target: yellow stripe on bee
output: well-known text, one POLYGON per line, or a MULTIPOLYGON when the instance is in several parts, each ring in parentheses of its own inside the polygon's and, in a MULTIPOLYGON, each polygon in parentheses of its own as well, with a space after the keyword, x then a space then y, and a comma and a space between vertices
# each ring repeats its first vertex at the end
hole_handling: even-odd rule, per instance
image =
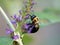
POLYGON ((35 27, 38 27, 38 25, 35 25, 35 27))
POLYGON ((35 24, 38 23, 39 23, 39 21, 38 17, 36 17, 32 20, 35 21, 36 20, 35 24))

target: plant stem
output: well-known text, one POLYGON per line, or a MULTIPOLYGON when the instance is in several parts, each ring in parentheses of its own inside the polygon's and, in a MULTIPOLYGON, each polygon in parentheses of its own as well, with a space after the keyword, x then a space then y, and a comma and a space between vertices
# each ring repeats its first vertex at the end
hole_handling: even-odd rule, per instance
POLYGON ((13 31, 15 31, 15 29, 11 22, 7 16, 6 14, 0 6, 0 10, 3 15, 2 15, 6 20, 8 24, 13 31))
MULTIPOLYGON (((6 14, 0 6, 0 10, 3 15, 2 15, 6 20, 8 24, 13 31, 15 31, 15 29, 13 25, 9 19, 6 14)), ((22 40, 21 38, 18 39, 13 41, 17 41, 15 42, 19 43, 19 45, 23 45, 22 40)), ((18 34, 20 37, 20 33, 18 32, 14 32, 14 35, 18 34)))

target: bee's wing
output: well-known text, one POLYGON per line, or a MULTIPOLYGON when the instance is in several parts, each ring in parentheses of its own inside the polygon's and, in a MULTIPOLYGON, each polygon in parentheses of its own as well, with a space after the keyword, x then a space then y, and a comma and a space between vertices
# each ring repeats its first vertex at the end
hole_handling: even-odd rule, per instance
POLYGON ((46 26, 52 23, 50 22, 52 21, 45 19, 39 19, 39 26, 42 27, 46 26))
POLYGON ((43 27, 49 25, 53 23, 60 22, 60 16, 53 14, 41 12, 34 12, 34 13, 39 19, 39 23, 40 27, 43 27))
POLYGON ((39 19, 39 23, 40 27, 44 27, 54 23, 60 22, 60 21, 56 20, 57 21, 45 19, 39 19))

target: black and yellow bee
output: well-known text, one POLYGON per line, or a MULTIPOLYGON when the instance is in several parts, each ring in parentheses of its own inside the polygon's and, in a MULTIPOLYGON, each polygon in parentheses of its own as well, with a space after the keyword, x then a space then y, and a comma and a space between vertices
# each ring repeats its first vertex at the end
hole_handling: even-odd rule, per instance
POLYGON ((31 29, 31 33, 34 33, 38 31, 39 29, 39 20, 37 16, 33 15, 31 17, 32 24, 31 22, 32 25, 30 25, 34 28, 31 29))
POLYGON ((26 23, 26 24, 23 28, 24 30, 22 31, 25 33, 34 33, 38 31, 39 29, 39 21, 38 17, 37 17, 34 15, 31 16, 31 14, 29 19, 31 19, 31 22, 30 23, 26 23), (24 27, 25 27, 26 28, 24 28, 24 27))

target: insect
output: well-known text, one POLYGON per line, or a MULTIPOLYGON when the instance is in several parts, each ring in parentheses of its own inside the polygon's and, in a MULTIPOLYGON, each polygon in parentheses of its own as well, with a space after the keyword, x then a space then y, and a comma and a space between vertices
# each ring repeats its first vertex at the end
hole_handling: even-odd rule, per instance
POLYGON ((32 24, 31 22, 32 26, 31 34, 32 33, 34 33, 38 31, 39 29, 39 20, 37 16, 33 15, 31 17, 32 24))
POLYGON ((38 17, 37 17, 34 15, 31 16, 30 14, 30 18, 32 22, 31 23, 27 23, 25 26, 25 32, 30 33, 34 33, 38 31, 39 29, 39 21, 38 17))

